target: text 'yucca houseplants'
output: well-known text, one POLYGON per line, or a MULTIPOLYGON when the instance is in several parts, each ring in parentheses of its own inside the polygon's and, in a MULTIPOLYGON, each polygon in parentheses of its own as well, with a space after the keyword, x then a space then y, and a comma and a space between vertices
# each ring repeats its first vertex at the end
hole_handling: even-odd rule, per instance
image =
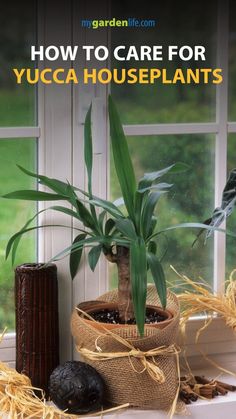
MULTIPOLYGON (((175 173, 186 170, 186 165, 178 163, 156 172, 148 173, 137 183, 126 140, 118 114, 111 97, 109 97, 109 112, 111 143, 116 172, 123 196, 118 205, 100 198, 93 195, 92 188, 92 170, 93 156, 91 118, 91 106, 86 117, 84 135, 84 156, 88 177, 88 191, 83 191, 68 183, 30 172, 21 167, 19 168, 28 175, 37 178, 40 184, 50 189, 51 193, 34 190, 21 190, 4 195, 4 198, 40 201, 67 201, 72 206, 71 210, 61 205, 48 207, 48 209, 64 213, 82 223, 84 228, 75 227, 75 232, 78 232, 71 246, 65 249, 59 254, 55 255, 55 260, 67 254, 70 254, 70 269, 72 280, 75 276, 79 267, 82 252, 85 247, 91 248, 88 254, 88 261, 90 268, 94 270, 102 252, 109 261, 117 264, 119 277, 118 290, 119 288, 118 303, 121 322, 125 322, 135 317, 141 336, 144 330, 146 296, 147 290, 147 271, 150 269, 162 306, 166 307, 166 284, 164 272, 156 254, 156 239, 161 232, 156 231, 157 219, 153 213, 160 198, 172 185, 158 181, 167 173, 175 173)), ((6 256, 11 252, 13 263, 20 239, 22 234, 41 227, 29 227, 38 214, 33 218, 28 221, 21 230, 12 236, 7 245, 6 256)), ((44 228, 53 227, 45 224, 44 228)))

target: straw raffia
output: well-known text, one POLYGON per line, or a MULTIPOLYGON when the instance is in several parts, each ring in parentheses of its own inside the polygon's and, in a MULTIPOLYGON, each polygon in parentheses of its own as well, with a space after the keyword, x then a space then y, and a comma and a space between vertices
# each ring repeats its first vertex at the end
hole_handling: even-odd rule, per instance
MULTIPOLYGON (((178 296, 179 301, 183 306, 183 310, 181 314, 181 322, 185 323, 188 318, 192 316, 203 312, 212 317, 213 315, 218 314, 223 318, 227 326, 231 328, 236 332, 236 282, 233 277, 236 271, 236 270, 233 270, 226 284, 226 291, 221 293, 212 293, 207 287, 207 285, 198 284, 186 276, 179 274, 172 266, 172 268, 184 282, 192 287, 193 291, 186 291, 178 296)), ((205 329, 209 324, 206 323, 203 328, 205 329)))
POLYGON ((70 419, 83 418, 89 416, 100 416, 104 413, 113 412, 122 408, 128 407, 128 405, 119 406, 117 407, 94 413, 90 413, 87 415, 74 415, 63 412, 55 407, 47 404, 45 399, 44 399, 42 390, 32 387, 30 380, 27 376, 20 374, 15 370, 0 362, 0 412, 6 414, 6 418, 11 419, 16 419, 20 418, 25 419, 59 419, 66 418, 70 419), (42 398, 36 396, 35 391, 40 391, 42 398))
MULTIPOLYGON (((19 373, 14 369, 9 367, 6 363, 0 362, 0 412, 8 419, 61 419, 65 418, 72 419, 80 418, 90 416, 98 416, 102 417, 103 413, 113 412, 120 409, 128 407, 128 404, 105 410, 91 414, 85 415, 73 415, 62 411, 53 406, 51 406, 45 401, 43 390, 33 387, 32 387, 30 379, 25 375, 19 373), (39 393, 38 397, 35 392, 39 393)), ((0 344, 2 340, 6 330, 5 329, 0 338, 0 344)))

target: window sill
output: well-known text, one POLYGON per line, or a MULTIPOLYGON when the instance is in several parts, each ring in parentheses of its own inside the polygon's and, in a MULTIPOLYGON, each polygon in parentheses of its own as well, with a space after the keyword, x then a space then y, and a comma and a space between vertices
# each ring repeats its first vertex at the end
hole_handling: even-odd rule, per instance
MULTIPOLYGON (((186 415, 174 415, 173 419, 185 419, 189 417, 192 419, 200 419, 204 418, 211 419, 220 419, 224 418, 231 419, 235 418, 236 404, 236 392, 230 392, 224 396, 218 396, 211 400, 199 400, 185 407, 187 408, 186 415)), ((162 411, 152 410, 146 410, 127 409, 104 415, 104 418, 109 419, 143 419, 145 416, 145 419, 168 419, 168 414, 162 411)), ((216 377, 216 370, 197 370, 193 373, 200 375, 204 375, 207 377, 216 377)), ((235 386, 235 378, 231 377, 228 375, 221 375, 219 379, 235 386)), ((1 415, 1 419, 7 419, 8 415, 1 415)), ((87 416, 87 419, 93 419, 95 416, 91 417, 87 416)))
MULTIPOLYGON (((224 418, 231 419, 235 418, 236 404, 236 394, 232 393, 225 396, 220 397, 216 398, 211 401, 200 400, 194 403, 188 407, 188 414, 184 416, 180 415, 175 415, 173 419, 185 419, 189 417, 192 419, 200 419, 204 418, 211 419, 220 419, 224 418)), ((130 410, 125 411, 116 413, 114 413, 104 416, 108 419, 143 419, 145 416, 145 419, 161 419, 168 418, 168 415, 163 413, 162 411, 152 411, 130 410)))
MULTIPOLYGON (((190 405, 186 406, 187 410, 186 415, 175 415, 173 419, 185 419, 189 417, 192 419, 200 419, 204 418, 211 419, 220 419, 224 418, 231 419, 235 418, 236 404, 236 392, 230 392, 224 396, 218 396, 211 400, 199 400, 195 402, 190 405)), ((162 411, 153 410, 144 410, 127 409, 122 411, 105 415, 105 418, 110 419, 143 419, 145 416, 145 419, 161 419, 168 418, 168 414, 166 414, 162 411)), ((211 377, 216 377, 217 371, 215 370, 198 370, 193 372, 195 373, 211 377)), ((227 375, 222 375, 219 379, 228 383, 235 385, 236 379, 227 375)), ((92 417, 87 417, 87 419, 92 419, 92 417)))

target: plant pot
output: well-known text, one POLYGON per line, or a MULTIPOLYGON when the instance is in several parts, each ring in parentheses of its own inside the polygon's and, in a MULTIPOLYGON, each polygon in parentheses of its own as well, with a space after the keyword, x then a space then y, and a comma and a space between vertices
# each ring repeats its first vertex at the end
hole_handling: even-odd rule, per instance
MULTIPOLYGON (((105 397, 107 403, 118 405, 129 403, 131 407, 154 409, 169 409, 178 391, 178 376, 176 362, 176 355, 169 355, 166 353, 156 356, 152 356, 144 358, 159 367, 164 377, 164 382, 160 383, 154 380, 146 368, 144 368, 139 355, 161 347, 168 348, 174 344, 178 333, 179 317, 179 305, 176 296, 168 290, 167 301, 167 310, 172 314, 172 318, 167 320, 163 329, 155 327, 159 325, 145 325, 144 337, 139 337, 137 326, 133 325, 121 324, 111 330, 107 328, 107 324, 103 324, 104 328, 97 329, 97 322, 91 320, 87 320, 75 309, 72 314, 71 328, 78 350, 84 358, 84 360, 95 368, 101 375, 106 385, 106 392, 105 397), (127 350, 127 346, 123 344, 124 341, 138 352, 138 357, 131 355, 126 356, 127 350), (111 358, 100 359, 97 355, 100 351, 101 358, 103 354, 112 354, 111 358), (84 348, 91 354, 97 357, 87 357, 84 348), (116 356, 122 352, 126 353, 121 357, 116 356)), ((147 294, 147 305, 154 306, 160 306, 160 302, 154 286, 149 286, 147 294)), ((104 302, 111 303, 117 303, 117 290, 105 294, 98 299, 100 307, 104 307, 104 302)), ((89 302, 92 311, 94 307, 95 302, 89 302)), ((86 311, 86 303, 83 303, 81 309, 86 311)))
MULTIPOLYGON (((98 300, 94 301, 95 300, 84 302, 78 305, 77 308, 82 310, 90 316, 93 317, 93 313, 94 314, 104 309, 111 310, 118 310, 118 305, 114 302, 103 302, 98 300)), ((147 305, 147 309, 151 311, 156 311, 160 315, 166 319, 162 321, 157 323, 155 323, 146 325, 146 327, 154 327, 160 329, 165 328, 170 322, 173 316, 170 310, 165 309, 165 310, 159 307, 152 305, 147 305)), ((122 327, 127 325, 123 324, 119 324, 105 323, 91 320, 87 318, 82 313, 82 317, 86 323, 98 330, 104 331, 104 329, 111 330, 118 329, 122 327)))
POLYGON ((15 294, 16 316, 16 370, 20 373, 27 375, 31 380, 33 386, 43 389, 47 396, 48 390, 48 383, 50 375, 54 369, 59 363, 59 335, 58 312, 58 294, 57 269, 55 264, 49 264, 47 265, 30 263, 17 266, 15 270, 15 294))

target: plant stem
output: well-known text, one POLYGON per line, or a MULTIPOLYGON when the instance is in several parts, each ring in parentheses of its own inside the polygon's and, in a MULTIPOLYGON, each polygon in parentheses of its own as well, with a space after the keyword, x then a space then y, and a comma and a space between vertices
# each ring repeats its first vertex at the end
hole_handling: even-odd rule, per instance
POLYGON ((129 320, 134 318, 134 314, 131 289, 130 270, 129 249, 123 246, 117 246, 117 251, 116 255, 113 255, 113 261, 117 264, 118 274, 118 308, 121 321, 125 323, 129 320))

